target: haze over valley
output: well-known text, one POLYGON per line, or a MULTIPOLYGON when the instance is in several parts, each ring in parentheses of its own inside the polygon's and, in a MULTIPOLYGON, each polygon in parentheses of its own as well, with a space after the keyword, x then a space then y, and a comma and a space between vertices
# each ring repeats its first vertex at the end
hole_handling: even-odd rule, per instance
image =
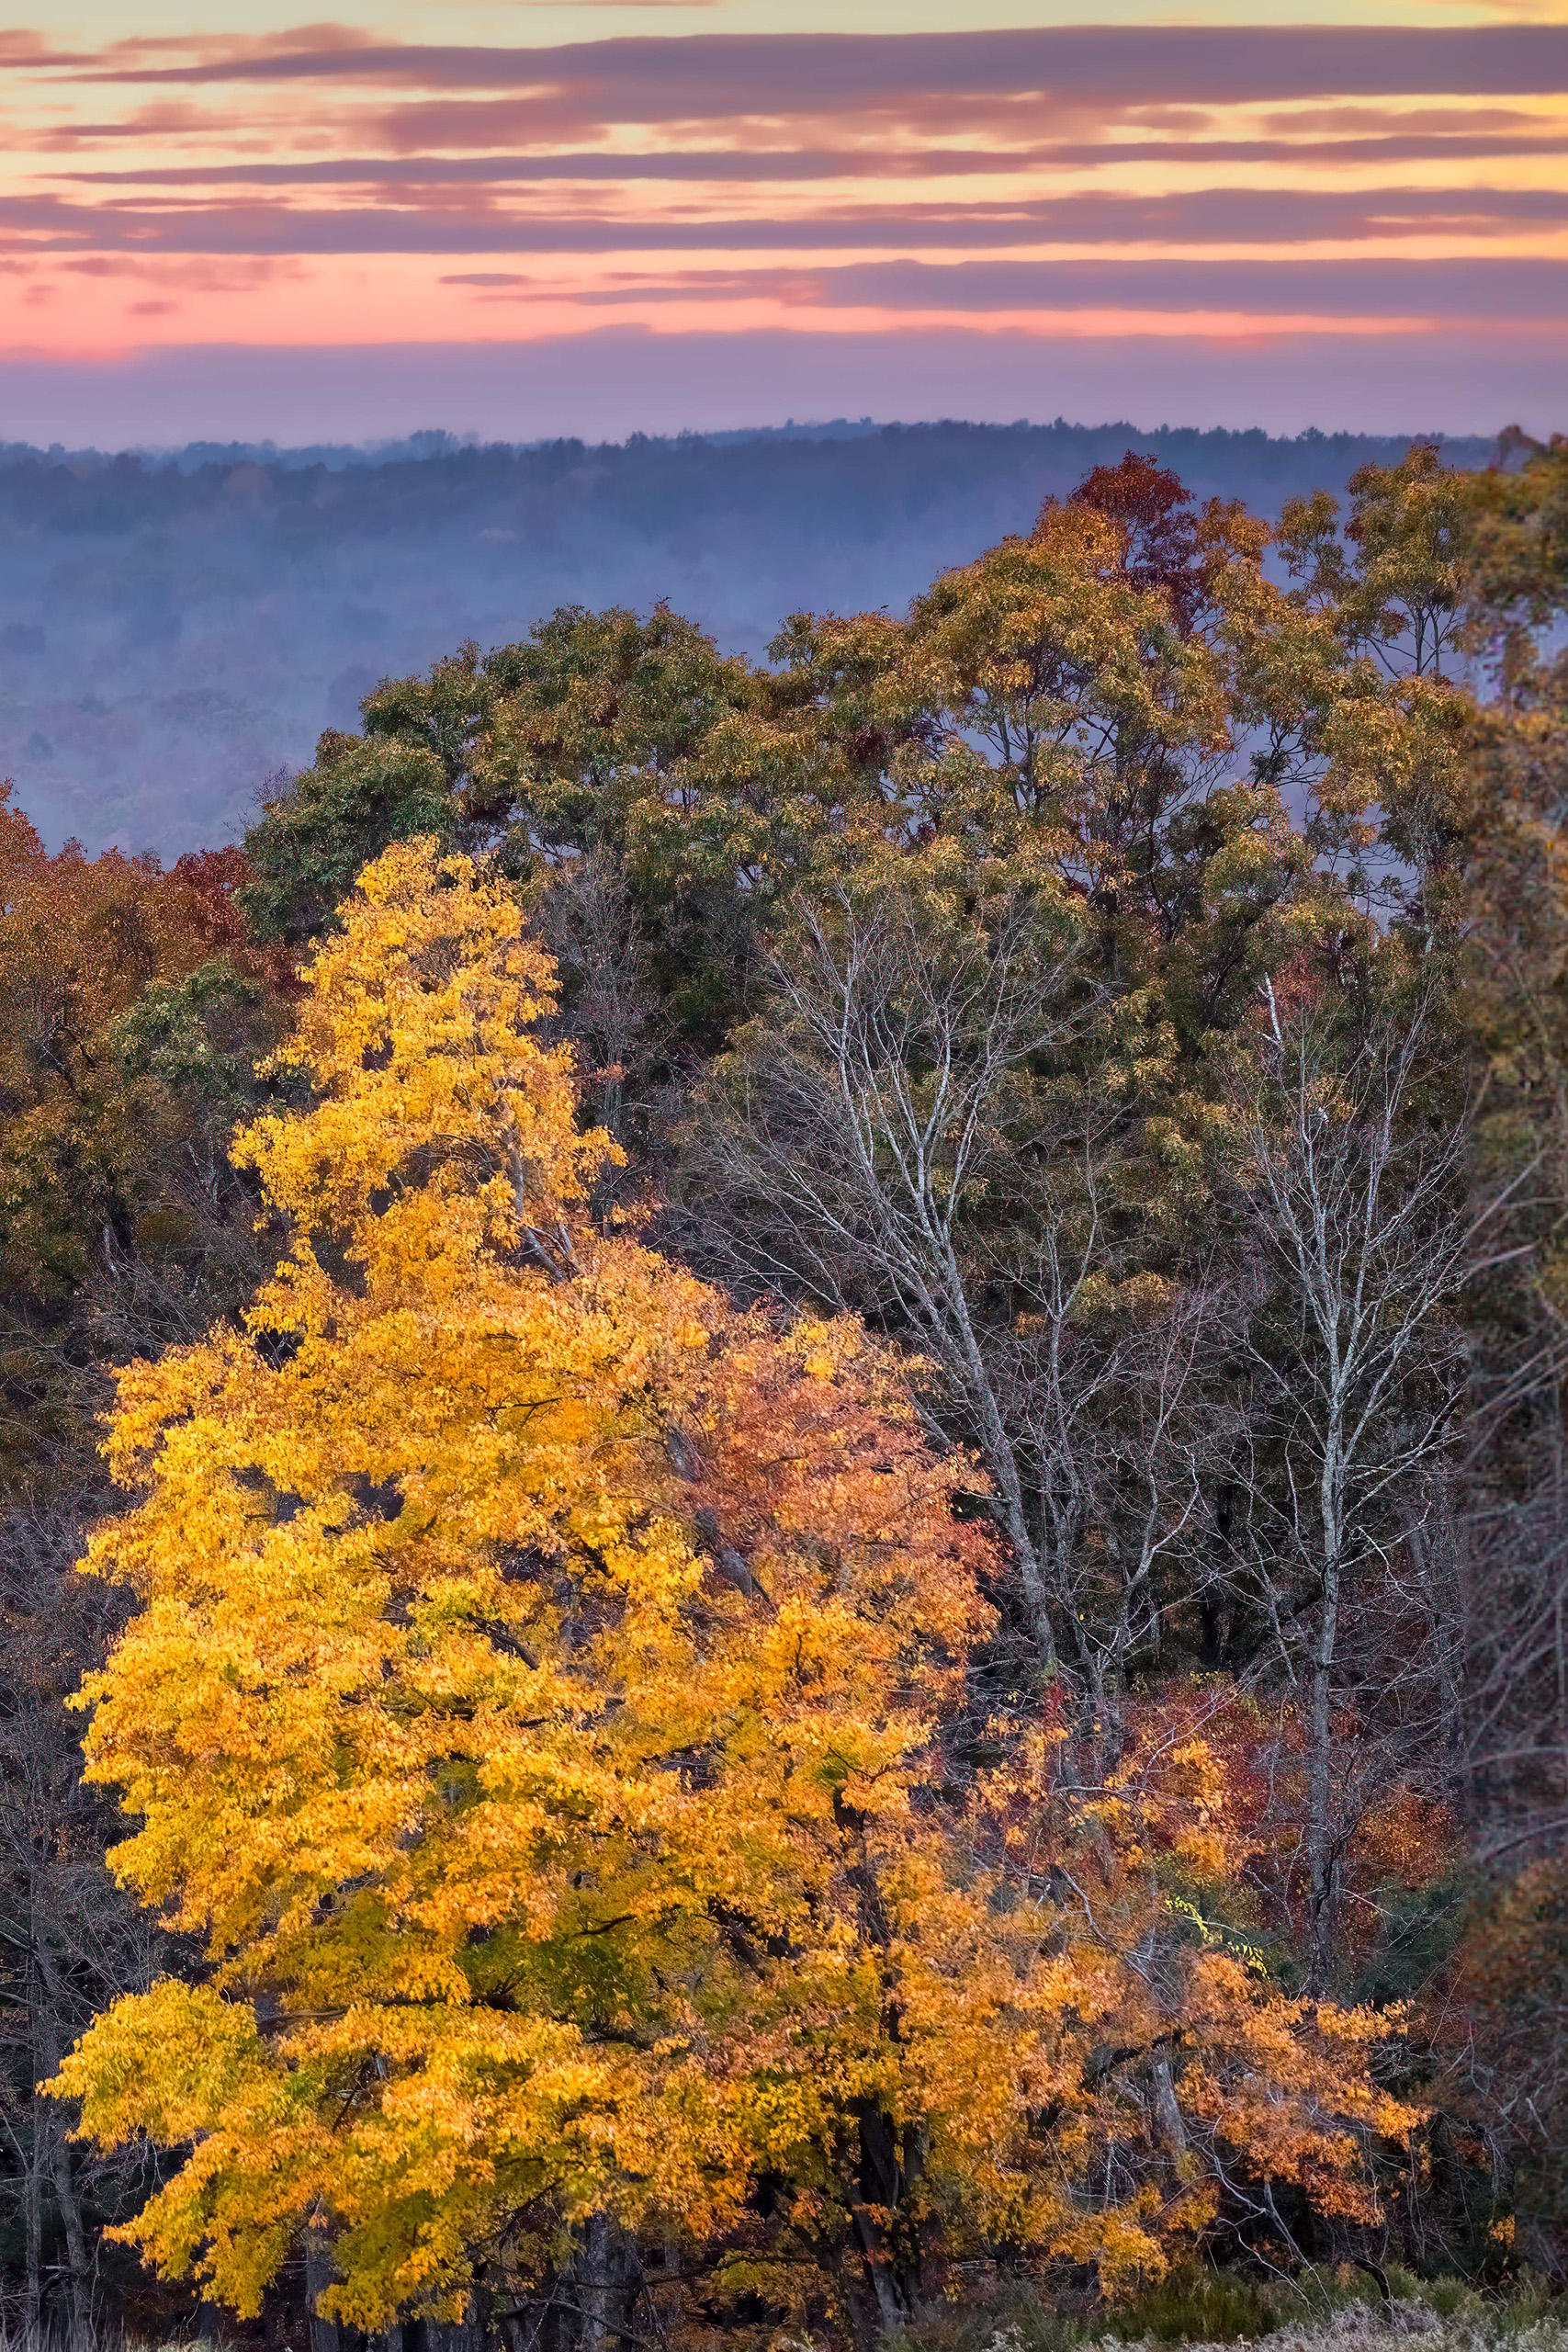
MULTIPOLYGON (((385 676, 420 671, 468 639, 484 648, 514 639, 561 604, 649 607, 663 596, 732 650, 758 659, 790 611, 901 609, 939 571, 1032 524, 1042 501, 1135 447, 1175 469, 1199 501, 1220 494, 1271 516, 1287 497, 1342 487, 1359 464, 1396 460, 1407 438, 1169 430, 1142 434, 1124 424, 873 426, 870 422, 603 445, 468 446, 438 431, 372 449, 194 446, 175 454, 116 456, 13 446, 0 452, 0 771, 48 842, 178 854, 238 837, 267 783, 309 763, 321 730, 357 727, 359 701, 385 676)), ((1495 445, 1461 439, 1445 445, 1449 463, 1484 465, 1495 445)))

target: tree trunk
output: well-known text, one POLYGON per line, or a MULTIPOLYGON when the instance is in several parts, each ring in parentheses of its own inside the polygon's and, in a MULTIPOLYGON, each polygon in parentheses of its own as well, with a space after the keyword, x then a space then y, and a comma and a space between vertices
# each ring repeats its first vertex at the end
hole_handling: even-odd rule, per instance
POLYGON ((982 1452, 996 1485, 1002 1522, 1016 1556, 1032 1636, 1042 1668, 1049 1672, 1058 1667, 1058 1657, 1039 1550, 1029 1526, 1016 1456, 995 1396, 985 1360, 968 1310, 962 1269, 950 1245, 942 1245, 942 1262, 950 1311, 974 1408, 979 1422, 982 1452))
POLYGON ((1321 1531, 1324 1550, 1322 1606, 1312 1660, 1309 1792, 1306 1856, 1308 1881, 1308 1994, 1316 1997, 1325 1990, 1332 1965, 1338 1854, 1332 1824, 1332 1684, 1337 1645, 1344 1531, 1341 1462, 1337 1429, 1331 1428, 1324 1456, 1320 1487, 1321 1531))
POLYGON ((51 2175, 66 2243, 68 2272, 70 2340, 73 2352, 85 2352, 91 2342, 91 2267, 76 2188, 71 2146, 63 2132, 56 2129, 50 2133, 51 2175))
POLYGON ((1159 2133, 1173 2165, 1188 2149, 1188 2138, 1175 2091, 1172 2068, 1168 2059, 1161 2054, 1153 2060, 1151 2069, 1156 2119, 1159 2133))
MULTIPOLYGON (((49 2167, 66 2245, 68 2293, 67 2321, 72 2346, 85 2346, 91 2339, 92 2271, 77 2192, 72 2148, 54 2104, 35 2098, 35 2139, 40 2124, 47 2150, 49 2167)), ((40 1916, 35 1910, 32 1949, 39 1996, 35 2046, 42 2062, 42 2076, 52 2077, 61 2064, 62 2045, 69 2031, 64 1990, 40 1916)))
POLYGON ((25 2272, 22 2340, 27 2352, 42 2340, 43 2324, 41 2299, 41 2234, 42 2211, 39 2101, 32 2101, 33 2120, 25 2187, 25 2272))
MULTIPOLYGON (((44 2140, 50 2127, 50 2110, 35 2091, 28 2100, 24 2207, 25 2267, 23 2318, 23 2339, 28 2352, 41 2340, 43 2329, 41 2258, 42 2234, 42 2181, 45 2160, 44 2140)), ((28 1991, 33 2002, 33 2080, 42 2079, 43 2073, 37 2044, 38 2016, 36 1974, 28 1970, 28 1991)))
POLYGON ((604 2352, 608 2330, 610 2290, 610 2228, 607 2217, 598 2212, 591 2217, 584 2228, 579 2300, 582 2316, 581 2338, 582 2352, 604 2352))
POLYGON ((876 2304, 880 2327, 886 2331, 903 2325, 918 2312, 919 2300, 918 2265, 908 2243, 902 2244, 899 2213, 910 2184, 898 2133, 886 2113, 870 2105, 860 2115, 859 2193, 851 2207, 857 2242, 876 2304), (891 2216, 891 2227, 881 2216, 891 2216))
POLYGON ((333 2284, 335 2273, 324 2222, 313 2221, 307 2226, 304 2240, 307 2303, 311 2352, 342 2352, 341 2333, 336 2322, 318 2312, 319 2298, 333 2284))

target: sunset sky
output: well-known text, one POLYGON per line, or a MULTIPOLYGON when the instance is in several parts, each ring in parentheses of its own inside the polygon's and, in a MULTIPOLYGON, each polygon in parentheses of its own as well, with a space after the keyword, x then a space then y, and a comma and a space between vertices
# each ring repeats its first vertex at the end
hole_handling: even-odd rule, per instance
POLYGON ((1226 6, 1039 0, 354 0, 330 22, 299 23, 295 6, 63 0, 5 32, 0 437, 175 440, 192 433, 358 435, 435 424, 513 435, 708 426, 827 414, 1031 416, 1490 430, 1516 416, 1537 431, 1568 418, 1568 0, 1495 7, 1462 0, 1290 0, 1276 9, 1226 6))

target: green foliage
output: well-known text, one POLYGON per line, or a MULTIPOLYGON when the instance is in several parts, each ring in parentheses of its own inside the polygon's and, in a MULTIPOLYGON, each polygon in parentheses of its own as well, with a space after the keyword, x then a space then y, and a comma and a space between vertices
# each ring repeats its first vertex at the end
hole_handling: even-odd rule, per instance
POLYGON ((1173 2271, 1157 2284, 1112 2307, 1104 2323, 1108 2330, 1123 2341, 1233 2343, 1264 2336, 1279 2323, 1277 2307, 1258 2280, 1235 2272, 1222 2272, 1198 2265, 1173 2271))
POLYGON ((1453 1954, 1472 1918, 1480 1891, 1469 1874, 1445 1875, 1412 1888, 1393 1885, 1374 1897, 1382 1915, 1376 1941, 1368 1955, 1357 1984, 1357 1998, 1382 2008, 1427 1996, 1453 1954))
POLYGON ((254 877, 242 895, 243 907, 260 938, 296 945, 325 929, 362 866, 393 842, 427 832, 450 841, 457 823, 446 769, 429 744, 378 731, 358 739, 330 732, 321 738, 314 764, 267 804, 261 819, 246 836, 245 850, 254 877))

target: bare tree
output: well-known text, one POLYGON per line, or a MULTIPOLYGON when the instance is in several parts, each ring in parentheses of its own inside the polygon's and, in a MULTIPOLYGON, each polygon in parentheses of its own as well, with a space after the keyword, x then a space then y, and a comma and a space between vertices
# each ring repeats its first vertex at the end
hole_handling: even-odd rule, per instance
POLYGON ((1139 1644, 1158 1651, 1162 1575, 1179 1559, 1187 1580, 1198 1572, 1207 1508, 1200 1465, 1216 1433, 1197 1374, 1214 1301, 1204 1289, 1129 1276, 1111 1230, 1106 1164, 1115 1114, 1073 1065, 1097 1009, 1079 967, 1076 933, 1056 905, 1017 893, 960 923, 939 922, 901 890, 872 906, 806 907, 774 972, 773 1001, 693 1123, 685 1189, 695 1247, 756 1283, 860 1312, 919 1353, 933 1423, 979 1454, 1017 1571, 1023 1614, 1039 1667, 1066 1672, 1097 1707, 1114 1691, 1139 1644))
POLYGON ((646 1096, 653 1063, 666 1043, 670 1019, 654 985, 651 956, 637 922, 623 859, 605 847, 597 846, 554 867, 535 905, 535 928, 556 962, 563 993, 555 1025, 577 1045, 583 1059, 584 1077, 598 1097, 594 1108, 600 1123, 621 1142, 647 1108, 646 1096))
POLYGON ((1498 1260, 1500 1196, 1478 1206, 1471 1194, 1469 1120, 1424 1112, 1420 1099, 1438 1042, 1430 1004, 1380 1008, 1359 1022, 1344 1003, 1284 1012, 1266 983, 1266 1019, 1237 1102, 1244 1171, 1239 1202, 1253 1255, 1254 1295, 1243 1339, 1252 1392, 1247 1413, 1247 1555, 1272 1622, 1279 1664, 1288 1682, 1304 1684, 1309 1762, 1303 1838, 1311 1984, 1321 1990, 1332 1966, 1340 1860, 1375 1775, 1337 1714, 1346 1699, 1359 1698, 1364 1718, 1386 1717, 1413 1665, 1438 1690, 1448 1676, 1451 1732, 1457 1672, 1440 1567, 1471 1370, 1465 1333, 1455 1309, 1464 1290, 1498 1260), (1429 1657, 1383 1647, 1403 1636, 1433 1639, 1429 1657))

